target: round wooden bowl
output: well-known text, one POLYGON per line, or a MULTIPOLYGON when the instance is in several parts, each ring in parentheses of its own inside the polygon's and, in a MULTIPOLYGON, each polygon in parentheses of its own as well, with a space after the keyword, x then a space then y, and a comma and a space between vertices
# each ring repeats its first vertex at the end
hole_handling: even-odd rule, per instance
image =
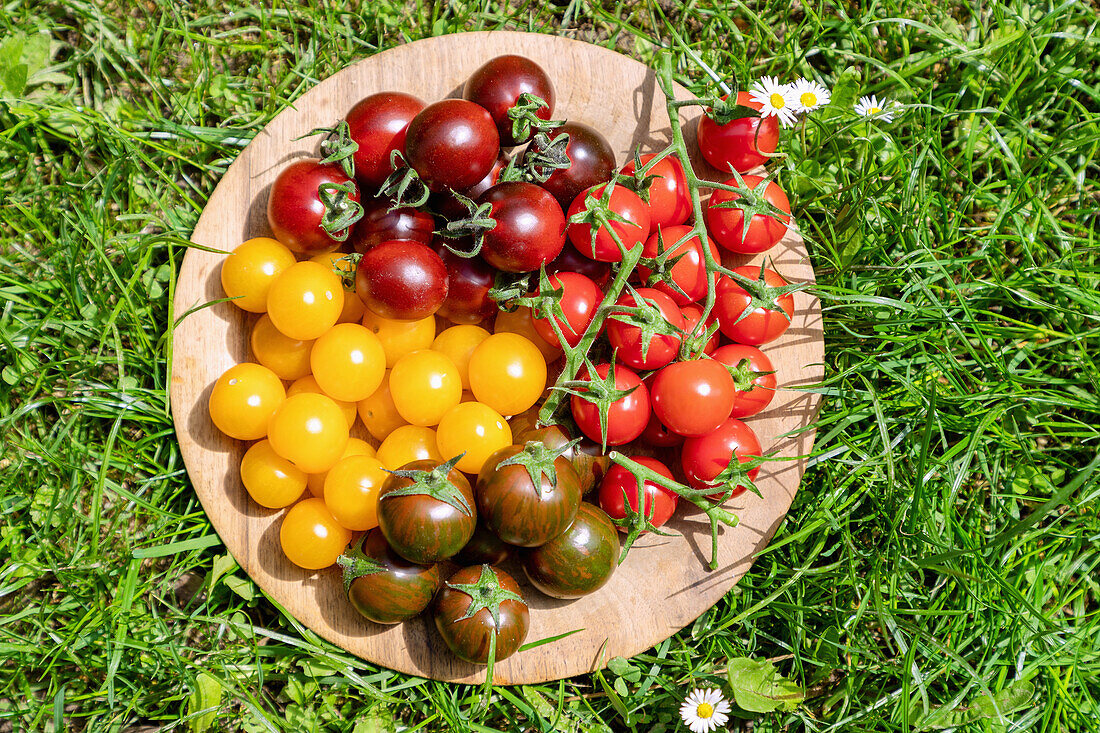
MULTIPOLYGON (((750 493, 729 502, 741 523, 720 533, 718 569, 707 570, 710 548, 709 526, 704 515, 685 502, 670 528, 681 536, 642 538, 604 589, 574 602, 553 600, 527 587, 532 619, 528 643, 580 630, 556 641, 522 651, 495 666, 495 683, 538 683, 600 669, 614 656, 630 657, 664 640, 702 614, 737 582, 779 526, 796 493, 812 443, 818 396, 795 388, 819 381, 824 371, 820 305, 808 292, 795 294, 797 314, 785 336, 765 348, 777 368, 780 388, 769 410, 749 420, 765 447, 785 460, 764 463, 758 482, 762 498, 750 493)), ((670 141, 669 119, 653 72, 641 63, 603 48, 555 36, 507 32, 476 32, 423 40, 374 55, 324 80, 278 116, 242 151, 213 193, 191 238, 197 244, 226 252, 253 236, 271 236, 264 212, 270 184, 289 161, 316 153, 316 139, 295 140, 315 128, 334 124, 363 96, 385 90, 403 90, 428 101, 459 95, 466 77, 486 60, 504 53, 522 54, 540 63, 553 79, 558 97, 555 117, 583 121, 602 131, 613 145, 621 165, 637 146, 644 152, 659 150, 670 141)), ((377 625, 360 618, 344 597, 337 568, 311 573, 291 565, 280 549, 278 534, 283 511, 265 510, 250 500, 239 479, 239 464, 247 444, 224 437, 208 418, 208 398, 213 382, 230 366, 249 359, 248 333, 255 319, 227 302, 191 312, 175 329, 170 388, 175 425, 191 481, 216 530, 243 569, 298 620, 332 642, 373 663, 418 676, 461 682, 483 682, 486 668, 464 663, 449 653, 427 615, 396 626, 377 625)), ((224 255, 194 248, 186 254, 175 292, 175 316, 223 297, 218 274, 224 255)), ((767 255, 790 281, 813 282, 814 274, 802 240, 792 232, 767 255)), ((684 130, 693 148, 699 108, 685 108, 684 130)), ((718 177, 701 159, 692 159, 697 170, 718 177)))

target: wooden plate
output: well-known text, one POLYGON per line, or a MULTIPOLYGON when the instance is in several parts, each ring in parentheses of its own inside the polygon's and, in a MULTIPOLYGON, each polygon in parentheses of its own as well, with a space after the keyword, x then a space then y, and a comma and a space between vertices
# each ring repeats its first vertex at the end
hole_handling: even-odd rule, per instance
MULTIPOLYGON (((621 165, 636 146, 649 151, 661 149, 670 139, 669 120, 653 73, 641 63, 611 51, 567 38, 510 32, 479 32, 428 39, 382 52, 327 78, 279 115, 244 149, 212 194, 191 239, 196 243, 228 252, 248 237, 270 235, 264 212, 270 183, 289 161, 315 153, 316 140, 294 140, 314 128, 334 124, 363 96, 383 90, 403 90, 430 101, 459 94, 465 78, 484 61, 504 53, 518 53, 538 61, 552 77, 558 96, 555 117, 583 121, 602 131, 612 143, 621 165)), ((532 609, 529 642, 581 629, 578 634, 519 653, 496 666, 495 681, 507 684, 536 683, 596 670, 614 656, 630 657, 662 641, 702 614, 736 583, 778 527, 797 490, 813 440, 812 424, 819 400, 815 394, 781 389, 769 410, 750 420, 766 450, 775 449, 788 460, 764 464, 758 483, 764 498, 748 495, 730 502, 741 523, 721 533, 718 570, 705 569, 711 547, 705 515, 683 511, 670 526, 683 536, 644 538, 603 590, 573 602, 553 600, 532 590, 526 595, 532 609)), ((484 668, 461 662, 448 652, 426 616, 398 626, 379 626, 361 619, 346 600, 335 568, 312 574, 292 566, 280 552, 278 532, 282 512, 264 510, 248 498, 237 473, 246 444, 223 437, 209 419, 207 405, 212 382, 231 365, 250 358, 247 335, 254 319, 225 302, 188 315, 175 330, 171 390, 175 426, 191 481, 216 530, 244 571, 300 621, 334 643, 367 660, 406 673, 443 680, 472 682, 484 680, 484 668)), ((822 379, 823 346, 819 303, 810 294, 796 293, 797 316, 785 336, 766 348, 777 368, 780 386, 795 387, 822 379)), ((184 259, 173 303, 176 315, 223 296, 218 272, 224 256, 191 248, 184 259)), ((791 281, 813 281, 813 272, 801 238, 791 233, 768 255, 791 281)), ((692 147, 699 108, 685 108, 685 132, 692 147)), ((696 170, 717 174, 695 159, 696 170)))

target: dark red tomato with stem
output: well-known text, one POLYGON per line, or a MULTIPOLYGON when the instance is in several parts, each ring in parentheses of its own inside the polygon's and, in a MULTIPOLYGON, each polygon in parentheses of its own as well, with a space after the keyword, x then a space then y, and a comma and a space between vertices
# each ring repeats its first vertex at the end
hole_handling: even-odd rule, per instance
POLYGON ((480 196, 479 203, 491 203, 490 216, 497 224, 484 234, 482 257, 497 270, 516 273, 533 271, 550 262, 560 254, 565 242, 565 217, 554 198, 545 189, 530 183, 518 181, 497 184, 480 196))
MULTIPOLYGON (((599 494, 599 504, 611 519, 622 520, 627 516, 626 506, 629 505, 633 512, 641 511, 651 524, 658 528, 665 524, 674 514, 679 498, 676 493, 652 481, 643 481, 644 509, 640 510, 639 491, 637 481, 632 473, 621 465, 616 464, 611 467, 601 483, 599 494)), ((659 460, 646 456, 629 456, 630 459, 648 468, 673 481, 672 472, 659 460)), ((623 532, 628 531, 628 527, 618 527, 623 532)))
POLYGON ((614 524, 603 510, 587 502, 582 502, 574 521, 566 531, 539 547, 526 551, 523 555, 523 568, 531 584, 544 594, 558 599, 575 599, 591 593, 606 585, 617 566, 620 547, 618 533, 614 524))
MULTIPOLYGON (((548 135, 551 141, 563 135, 569 136, 565 152, 569 160, 569 166, 555 171, 540 185, 553 194, 563 210, 567 209, 579 194, 592 186, 609 181, 615 172, 616 162, 614 150, 604 136, 593 128, 581 122, 568 121, 548 135)), ((525 153, 524 164, 535 152, 530 146, 525 153)))
POLYGON ((609 263, 622 261, 622 255, 616 237, 627 251, 648 239, 650 232, 649 206, 636 193, 621 185, 614 186, 609 193, 605 192, 608 186, 602 184, 583 191, 571 204, 568 211, 568 237, 579 252, 596 260, 609 263), (609 213, 601 222, 599 211, 604 206, 609 213))
POLYGON ((646 370, 658 369, 672 362, 678 355, 685 323, 681 311, 671 297, 653 288, 640 288, 632 292, 625 293, 619 297, 605 322, 605 330, 611 346, 615 349, 620 362, 635 369, 646 370))
POLYGON ((580 253, 571 243, 567 243, 563 248, 559 256, 546 266, 547 274, 554 274, 564 272, 573 272, 581 274, 592 280, 602 291, 606 289, 611 280, 611 269, 608 263, 596 261, 580 253))
POLYGON ((721 332, 737 343, 759 345, 776 340, 786 331, 794 314, 793 294, 785 291, 789 283, 774 270, 752 266, 745 266, 733 269, 755 283, 749 287, 755 292, 749 293, 745 287, 724 274, 718 279, 716 290, 715 312, 719 320, 721 332))
POLYGON ((525 428, 521 427, 515 428, 514 437, 516 444, 523 445, 530 441, 542 442, 549 450, 562 449, 562 455, 570 461, 580 480, 582 491, 586 493, 598 485, 610 464, 610 460, 598 444, 585 438, 570 446, 571 440, 563 429, 555 425, 535 427, 533 421, 530 426, 525 428))
POLYGON ((696 437, 708 434, 728 418, 733 406, 735 390, 733 380, 723 364, 705 357, 697 360, 675 362, 663 368, 653 377, 651 398, 654 413, 670 430, 686 437, 696 437))
MULTIPOLYGON (((688 236, 694 229, 684 225, 664 226, 649 237, 644 246, 643 259, 636 271, 641 281, 645 284, 667 294, 680 306, 704 299, 707 291, 707 275, 706 262, 703 246, 698 236, 688 236)), ((720 252, 708 236, 705 243, 716 262, 720 262, 720 252)))
POLYGON ((432 607, 434 621, 438 632, 450 650, 462 660, 477 664, 486 664, 490 658, 500 661, 514 654, 523 643, 528 633, 530 622, 529 610, 514 579, 504 571, 488 565, 479 565, 459 569, 445 582, 432 607))
POLYGON ((348 598, 354 608, 366 619, 379 624, 395 624, 416 616, 430 604, 441 584, 441 577, 438 564, 422 565, 410 562, 393 552, 380 530, 375 528, 364 535, 337 560, 343 571, 344 584, 348 598))
POLYGON ((426 245, 407 241, 393 241, 382 243, 370 249, 360 259, 356 273, 356 293, 366 306, 377 315, 393 320, 420 320, 434 314, 445 301, 449 290, 447 268, 438 254, 426 245))
MULTIPOLYGON (((445 189, 431 194, 428 206, 441 217, 449 221, 465 219, 471 213, 466 205, 458 199, 453 191, 449 189, 445 189)), ((481 181, 461 193, 466 197, 475 201, 487 190, 498 183, 501 172, 508 163, 510 157, 502 150, 490 171, 481 181)))
MULTIPOLYGON (((496 271, 480 257, 462 257, 444 246, 442 238, 433 241, 433 248, 440 256, 447 272, 448 289, 447 295, 436 314, 458 324, 477 324, 493 316, 497 310, 497 305, 488 295, 494 284, 496 271)), ((457 250, 469 251, 472 242, 460 239, 447 242, 457 250)))
POLYGON ((734 177, 724 182, 728 185, 735 186, 751 191, 750 195, 744 197, 736 193, 717 189, 712 195, 704 212, 708 231, 717 243, 729 251, 741 254, 757 254, 768 250, 780 241, 786 232, 791 219, 791 210, 787 196, 775 182, 757 176, 745 175, 739 183, 734 177), (766 213, 755 213, 767 208, 767 204, 785 213, 780 216, 773 216, 766 213), (747 214, 750 218, 746 229, 744 220, 747 214), (728 208, 730 202, 738 202, 734 208, 728 208))
MULTIPOLYGON (((565 318, 554 316, 553 320, 561 330, 566 342, 571 346, 576 346, 593 318, 603 296, 598 286, 586 276, 571 272, 563 272, 547 276, 547 280, 552 290, 562 290, 558 303, 565 318)), ((542 338, 551 344, 560 345, 560 341, 550 318, 535 317, 533 321, 535 329, 542 338)))
POLYGON ((684 440, 683 436, 673 432, 658 419, 655 414, 651 414, 649 420, 645 429, 639 439, 646 444, 655 448, 668 448, 675 447, 681 444, 684 440))
MULTIPOLYGON (((697 129, 698 144, 704 159, 713 167, 724 172, 735 170, 742 173, 766 163, 769 155, 775 152, 778 143, 779 125, 777 116, 736 118, 725 124, 720 124, 704 113, 700 118, 697 129)), ((749 92, 738 92, 736 103, 759 111, 763 106, 752 101, 749 92)))
MULTIPOLYGON (((693 207, 684 168, 678 157, 670 155, 663 158, 646 173, 646 177, 650 179, 647 192, 651 213, 651 225, 653 229, 683 224, 691 217, 693 207)), ((635 162, 631 159, 621 170, 624 175, 635 177, 637 168, 635 162)), ((647 154, 639 156, 643 168, 654 158, 655 154, 647 154)))
POLYGON ((436 191, 446 189, 465 190, 480 182, 491 170, 499 152, 499 136, 492 118, 483 107, 463 99, 445 99, 426 106, 410 123, 406 132, 405 150, 407 162, 429 189, 436 191))
MULTIPOLYGON (((717 318, 713 311, 708 319, 707 325, 699 329, 698 333, 692 337, 692 341, 689 345, 692 353, 711 355, 719 346, 720 340, 719 335, 720 331, 716 328, 708 339, 704 339, 706 327, 717 323, 717 318)), ((695 303, 681 307, 681 312, 684 317, 685 325, 685 333, 695 333, 696 326, 702 318, 703 308, 695 303)))
POLYGON ((743 480, 754 481, 759 472, 759 466, 745 470, 740 466, 762 455, 762 447, 754 431, 745 423, 735 418, 729 418, 713 431, 704 436, 686 439, 681 450, 681 465, 689 483, 693 488, 701 490, 716 488, 717 492, 708 498, 719 499, 729 492, 730 499, 743 493, 748 489, 743 480), (737 464, 730 468, 736 456, 737 464))
POLYGON ((502 146, 510 147, 522 144, 529 140, 533 132, 518 138, 513 135, 513 121, 507 113, 519 102, 521 94, 533 94, 547 104, 536 110, 535 115, 544 121, 550 119, 554 108, 555 96, 552 82, 541 66, 526 57, 515 55, 501 55, 490 60, 474 71, 464 86, 463 98, 486 108, 496 125, 502 146))
POLYGON ((363 203, 363 216, 355 226, 349 239, 356 251, 363 253, 382 242, 399 240, 430 244, 435 227, 435 219, 430 213, 411 207, 401 207, 391 210, 392 200, 385 198, 372 198, 363 203))
POLYGON ((460 552, 453 557, 452 561, 462 566, 487 564, 492 565, 498 565, 505 561, 511 554, 513 547, 502 540, 491 530, 486 527, 483 523, 479 522, 473 536, 460 552))
POLYGON ((415 96, 400 92, 382 92, 366 96, 350 110, 346 118, 349 126, 351 139, 359 145, 353 156, 356 178, 365 193, 373 195, 392 171, 391 156, 394 151, 404 151, 407 128, 414 117, 424 109, 425 103, 415 96))
POLYGON ((622 445, 639 437, 644 430, 649 419, 650 401, 648 390, 634 371, 620 364, 615 364, 613 374, 611 363, 594 364, 596 374, 591 376, 585 368, 579 376, 581 380, 589 380, 584 386, 577 386, 580 393, 571 397, 571 411, 575 421, 583 434, 601 445, 622 445), (601 414, 605 415, 606 425, 601 425, 601 414))
POLYGON ((763 411, 771 402, 774 396, 777 384, 775 369, 769 357, 757 347, 739 344, 728 344, 717 349, 713 355, 714 359, 726 365, 734 378, 735 390, 735 399, 731 417, 742 418, 753 416, 763 411))
POLYGON ((469 541, 475 530, 477 517, 473 492, 467 479, 454 466, 457 458, 442 464, 429 460, 414 461, 393 472, 379 491, 378 510, 379 528, 394 551, 412 563, 428 564, 449 558, 458 553, 469 541))
POLYGON ((272 185, 267 203, 267 215, 274 237, 293 251, 312 255, 333 251, 342 244, 341 235, 346 239, 348 227, 330 232, 324 227, 339 217, 340 202, 345 199, 348 206, 359 204, 360 196, 357 187, 337 164, 322 164, 318 159, 305 159, 293 162, 281 171, 272 185), (327 206, 322 199, 326 196, 321 190, 321 186, 350 186, 351 194, 332 193, 336 206, 327 206))

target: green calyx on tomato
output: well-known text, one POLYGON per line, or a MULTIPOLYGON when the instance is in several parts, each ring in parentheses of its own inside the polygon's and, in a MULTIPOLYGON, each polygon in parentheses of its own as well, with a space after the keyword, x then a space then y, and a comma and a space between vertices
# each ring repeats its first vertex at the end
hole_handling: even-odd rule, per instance
POLYGON ((393 202, 389 211, 407 207, 414 208, 422 206, 428 202, 431 191, 412 167, 408 165, 400 150, 394 149, 390 157, 391 167, 393 171, 383 182, 376 195, 380 197, 390 197, 393 202))
POLYGON ((318 185, 318 198, 324 207, 324 213, 321 220, 321 227, 332 239, 342 242, 346 240, 350 233, 351 227, 363 216, 363 209, 361 205, 356 199, 358 191, 353 180, 339 184, 327 182, 318 185))
POLYGON ((482 610, 488 610, 494 621, 495 626, 500 626, 500 603, 509 600, 525 603, 521 596, 502 587, 498 576, 493 567, 487 564, 482 564, 480 577, 476 582, 467 584, 444 582, 447 587, 468 595, 471 599, 464 615, 456 619, 452 623, 470 618, 482 610))
POLYGON ((550 106, 546 101, 537 95, 529 92, 523 92, 519 97, 516 103, 507 113, 508 118, 512 121, 512 135, 517 140, 526 140, 530 138, 533 131, 546 132, 564 124, 564 120, 545 120, 538 116, 537 112, 550 106))
POLYGON ((741 239, 745 238, 754 216, 758 215, 771 217, 777 221, 781 222, 790 217, 789 212, 783 210, 766 199, 765 192, 775 182, 767 178, 762 178, 755 188, 750 187, 739 172, 732 170, 733 176, 737 183, 734 193, 737 197, 710 204, 710 208, 719 209, 736 209, 742 211, 741 232, 741 239))
POLYGON ((566 153, 570 139, 569 134, 562 134, 551 139, 549 133, 540 131, 532 139, 527 151, 523 157, 524 177, 536 183, 545 183, 556 171, 567 169, 573 164, 566 153))
POLYGON ((650 191, 652 184, 659 176, 650 172, 664 157, 656 156, 646 164, 642 163, 639 148, 634 148, 634 165, 632 173, 624 173, 620 170, 616 172, 613 178, 616 182, 633 191, 646 203, 650 203, 650 191))
POLYGON ((324 164, 339 164, 349 178, 355 179, 355 169, 354 156, 360 145, 352 139, 349 124, 346 120, 342 120, 332 128, 316 128, 294 140, 299 140, 319 134, 325 135, 320 144, 320 149, 323 157, 320 162, 324 164))
POLYGON ((649 269, 650 273, 646 279, 647 286, 652 287, 660 283, 665 283, 677 293, 687 298, 691 298, 676 281, 672 273, 673 269, 679 261, 691 253, 690 248, 680 248, 681 241, 688 241, 694 236, 694 232, 688 232, 683 240, 677 241, 671 248, 665 247, 663 229, 658 228, 657 235, 657 255, 651 258, 643 257, 639 262, 640 266, 649 269))
POLYGON ((612 227, 612 223, 620 223, 633 226, 638 226, 612 207, 611 202, 613 192, 617 182, 613 179, 603 186, 598 197, 593 194, 594 189, 590 189, 585 195, 583 208, 568 218, 568 224, 585 224, 590 226, 591 245, 593 252, 597 251, 597 239, 600 232, 605 231, 609 234, 620 248, 621 254, 625 256, 625 251, 618 235, 612 227))
POLYGON ((452 191, 451 195, 467 210, 467 218, 448 221, 443 229, 438 232, 443 238, 442 243, 448 250, 461 257, 468 258, 474 257, 481 252, 485 233, 495 228, 498 223, 491 216, 492 204, 488 202, 478 204, 472 199, 457 191, 452 191), (473 244, 468 250, 451 247, 446 239, 462 239, 469 237, 473 244))
POLYGON ((381 494, 380 501, 403 496, 425 495, 447 504, 469 517, 474 516, 472 508, 463 493, 450 480, 448 475, 465 453, 460 454, 428 471, 424 470, 402 470, 386 471, 394 476, 411 480, 412 484, 381 494))
POLYGON ((588 378, 571 380, 560 385, 558 389, 596 406, 600 424, 601 448, 606 450, 607 442, 607 429, 610 409, 613 404, 634 392, 639 385, 632 386, 626 389, 616 388, 616 365, 614 352, 606 376, 601 379, 594 364, 585 355, 584 362, 588 378))
POLYGON ((761 112, 753 108, 736 102, 738 95, 731 92, 726 99, 718 99, 713 101, 710 107, 706 109, 705 114, 721 126, 727 124, 733 120, 752 117, 761 117, 761 112))
POLYGON ((746 358, 742 358, 734 367, 727 366, 727 370, 733 379, 737 390, 743 392, 749 392, 759 386, 755 382, 759 377, 775 373, 775 370, 769 371, 757 371, 752 369, 752 363, 750 359, 746 358))
POLYGON ((628 284, 627 289, 636 306, 626 306, 616 303, 612 310, 610 319, 639 329, 638 339, 641 351, 642 360, 647 359, 650 346, 656 336, 680 336, 681 330, 669 322, 658 306, 640 295, 633 287, 628 284))
POLYGON ((526 469, 540 502, 543 497, 543 492, 539 487, 543 486, 542 476, 546 476, 549 487, 556 487, 558 482, 555 462, 557 458, 573 450, 580 442, 579 438, 555 448, 548 448, 544 443, 537 441, 528 441, 522 450, 509 458, 499 462, 498 467, 513 465, 521 466, 526 469))
POLYGON ((790 323, 791 317, 780 304, 780 299, 795 292, 805 289, 806 283, 799 283, 776 286, 769 285, 765 278, 766 265, 762 262, 757 280, 751 279, 740 273, 732 270, 725 273, 744 290, 749 297, 749 301, 742 312, 730 325, 737 324, 758 309, 763 309, 778 312, 790 323))
POLYGON ((726 468, 719 473, 714 479, 705 483, 709 487, 707 496, 718 503, 723 503, 735 495, 747 490, 752 492, 758 496, 763 496, 750 476, 769 458, 762 456, 754 456, 745 461, 740 460, 737 455, 733 455, 726 468), (712 493, 716 488, 718 493, 712 493))
POLYGON ((375 559, 368 556, 362 550, 362 545, 367 535, 365 534, 358 540, 336 560, 342 571, 343 582, 345 594, 349 593, 353 581, 360 577, 385 572, 385 567, 375 559))

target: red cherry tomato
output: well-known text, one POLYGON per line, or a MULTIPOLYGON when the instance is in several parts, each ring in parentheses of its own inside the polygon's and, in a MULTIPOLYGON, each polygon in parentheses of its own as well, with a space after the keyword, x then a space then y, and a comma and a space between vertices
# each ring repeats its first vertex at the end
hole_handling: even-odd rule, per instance
MULTIPOLYGON (((602 298, 602 293, 595 283, 587 277, 578 273, 564 272, 548 276, 548 281, 553 290, 562 289, 560 306, 565 316, 565 322, 558 318, 554 318, 570 346, 576 346, 593 318, 602 298)), ((550 344, 559 345, 559 339, 549 318, 533 318, 534 326, 539 335, 550 344)))
MULTIPOLYGON (((681 308, 681 312, 684 317, 685 323, 684 329, 686 333, 692 333, 701 319, 704 311, 700 305, 690 304, 681 308)), ((696 337, 700 340, 702 354, 711 355, 720 346, 719 331, 717 328, 708 340, 703 345, 702 338, 704 331, 701 327, 696 337)), ((718 320, 712 310, 707 326, 711 325, 718 320)), ((692 353, 699 353, 700 349, 694 344, 690 344, 692 353)))
MULTIPOLYGON (((611 191, 608 206, 613 213, 623 217, 624 221, 613 220, 609 228, 616 233, 627 250, 649 238, 650 224, 649 206, 637 194, 618 184, 611 191)), ((596 260, 604 262, 620 262, 623 255, 607 227, 599 226, 593 239, 591 224, 575 222, 568 225, 568 237, 579 252, 596 260)), ((568 219, 588 209, 588 195, 601 199, 606 186, 600 185, 586 190, 579 194, 569 207, 568 219)))
POLYGON ((414 242, 394 241, 383 243, 369 250, 360 260, 356 274, 356 292, 366 307, 383 318, 402 320, 420 320, 434 314, 444 302, 448 292, 447 270, 438 254, 425 245, 414 242))
POLYGON ((446 187, 456 190, 465 190, 481 181, 491 169, 498 156, 500 140, 491 116, 483 107, 463 99, 445 99, 427 106, 410 122, 406 135, 405 150, 408 163, 431 190, 438 191, 446 187))
POLYGON ((684 437, 669 430, 655 415, 651 413, 649 420, 645 429, 639 439, 646 444, 656 448, 669 448, 677 446, 683 443, 684 437))
MULTIPOLYGON (((606 445, 622 445, 639 437, 644 430, 649 419, 650 401, 648 391, 636 373, 627 367, 615 364, 614 385, 615 390, 634 390, 611 403, 607 414, 606 445)), ((602 443, 599 406, 585 397, 574 395, 571 400, 571 408, 574 419, 582 432, 597 443, 602 443)), ((610 370, 610 364, 604 363, 595 365, 597 380, 606 380, 610 370)), ((583 370, 581 378, 587 378, 587 370, 583 370)))
POLYGON ((696 437, 704 435, 712 431, 729 417, 734 401, 734 384, 731 376, 723 364, 707 358, 691 361, 675 362, 661 369, 653 378, 651 399, 654 413, 670 430, 686 437, 696 437))
MULTIPOLYGON (((651 225, 653 229, 683 224, 689 219, 692 213, 692 205, 685 172, 682 164, 678 158, 670 155, 662 159, 646 173, 646 177, 653 176, 648 189, 648 200, 651 211, 651 225)), ((634 176, 636 171, 635 160, 630 160, 620 171, 627 176, 634 176)), ((655 154, 647 154, 639 156, 643 167, 653 158, 655 154)))
POLYGON ((435 219, 430 213, 410 207, 400 207, 390 211, 393 201, 387 197, 369 199, 363 203, 364 215, 355 226, 349 239, 356 251, 364 253, 371 248, 386 241, 404 240, 427 244, 431 241, 435 227, 435 219))
MULTIPOLYGON (((639 511, 638 483, 633 474, 622 466, 615 464, 608 471, 601 482, 599 490, 599 502, 601 507, 612 519, 619 520, 625 519, 627 502, 634 512, 639 511)), ((671 518, 675 511, 679 498, 676 493, 649 480, 643 482, 644 502, 643 513, 654 527, 661 527, 671 518)), ((631 459, 671 480, 673 479, 671 472, 665 465, 656 459, 646 456, 630 456, 631 459)), ((619 527, 620 531, 627 532, 627 527, 619 527)))
MULTIPOLYGON (((729 418, 713 431, 704 436, 686 439, 681 450, 681 465, 690 485, 697 489, 717 488, 721 490, 710 498, 718 499, 730 486, 715 486, 716 479, 730 464, 735 455, 742 464, 762 455, 762 447, 754 431, 743 422, 735 418, 729 418)), ((740 485, 732 487, 731 497, 743 494, 747 487, 740 485)), ((759 466, 747 472, 748 479, 754 481, 759 472, 759 466)))
MULTIPOLYGON (((569 137, 565 152, 570 162, 568 167, 554 171, 541 185, 557 199, 563 210, 568 209, 575 198, 583 191, 595 185, 609 181, 615 171, 616 163, 614 150, 603 134, 583 123, 570 121, 555 129, 549 136, 551 141, 566 133, 569 137)), ((534 152, 530 145, 525 153, 525 162, 534 152)))
POLYGON ((714 359, 727 365, 732 371, 736 390, 734 406, 730 417, 743 418, 758 414, 768 406, 774 397, 777 381, 774 367, 768 356, 757 347, 739 344, 728 344, 717 349, 713 355, 714 359))
MULTIPOLYGON (((778 118, 774 116, 766 117, 748 117, 732 120, 724 125, 720 125, 704 113, 700 118, 697 130, 698 144, 704 159, 712 166, 723 172, 728 172, 732 169, 742 173, 767 162, 767 155, 775 152, 778 141, 778 118)), ((752 101, 749 92, 738 92, 737 104, 760 110, 762 105, 752 101)))
MULTIPOLYGON (((787 196, 775 182, 769 181, 763 188, 763 198, 786 214, 778 218, 763 214, 753 214, 746 230, 744 223, 743 209, 737 208, 723 208, 719 204, 742 199, 739 194, 718 190, 712 194, 704 214, 708 231, 717 243, 729 251, 742 254, 755 254, 763 252, 774 246, 785 235, 790 219, 790 206, 787 196)), ((759 190, 764 179, 758 176, 746 175, 743 178, 744 188, 759 190)), ((738 181, 732 178, 724 182, 728 185, 738 186, 738 181)))
POLYGON ((406 131, 410 122, 426 106, 419 98, 402 92, 382 92, 366 96, 350 110, 346 118, 351 139, 359 145, 353 156, 356 178, 365 193, 374 194, 386 178, 392 173, 391 156, 394 150, 404 150, 406 131))
POLYGON ((554 90, 551 80, 542 67, 530 59, 516 55, 501 55, 490 60, 474 71, 464 86, 463 97, 486 108, 497 127, 502 147, 510 147, 526 143, 532 134, 517 138, 513 135, 513 123, 507 112, 518 102, 521 93, 535 94, 547 104, 534 113, 542 120, 549 120, 554 108, 554 90))
MULTIPOLYGON (((339 166, 334 164, 322 164, 318 159, 306 159, 293 162, 282 170, 272 185, 267 204, 267 217, 275 238, 295 252, 314 254, 335 250, 342 243, 321 228, 326 209, 319 196, 319 187, 323 184, 343 185, 352 182, 339 166)), ((347 198, 359 202, 359 194, 357 189, 347 198)))
POLYGON ((625 322, 627 315, 621 308, 644 308, 644 316, 630 315, 646 324, 646 330, 660 325, 658 319, 662 320, 676 329, 684 330, 683 314, 670 296, 651 288, 639 288, 633 293, 625 293, 620 296, 605 323, 608 340, 617 353, 620 362, 636 369, 650 370, 662 367, 674 360, 679 352, 681 341, 681 334, 668 335, 657 333, 644 333, 641 327, 625 322))
POLYGON ((489 215, 497 224, 484 235, 482 256, 488 263, 499 270, 518 273, 536 270, 559 255, 565 243, 565 217, 554 198, 544 189, 528 182, 517 181, 502 183, 492 187, 480 197, 479 202, 492 204, 489 215))
MULTIPOLYGON (((707 290, 706 267, 705 257, 701 242, 697 236, 684 239, 692 230, 690 226, 676 225, 662 228, 648 238, 644 246, 643 257, 649 259, 657 258, 660 252, 669 252, 667 263, 674 262, 668 274, 683 293, 667 282, 660 280, 650 284, 649 279, 653 272, 651 268, 638 264, 637 273, 642 282, 669 295, 680 306, 705 298, 707 290)), ((720 262, 720 253, 708 236, 707 244, 716 262, 720 262)))
POLYGON ((599 262, 581 254, 571 243, 566 243, 558 257, 546 266, 547 275, 565 272, 574 272, 584 275, 592 280, 601 290, 605 290, 611 279, 611 269, 609 263, 599 262))
MULTIPOLYGON (((447 271, 448 293, 437 314, 457 324, 477 324, 494 315, 497 310, 496 303, 488 295, 494 284, 495 270, 478 256, 470 258, 459 256, 444 246, 443 240, 437 238, 433 244, 433 248, 440 256, 447 271)), ((447 243, 459 250, 468 251, 473 244, 464 240, 451 240, 447 243)))
MULTIPOLYGON (((776 298, 780 310, 758 306, 742 317, 751 302, 750 295, 738 284, 727 276, 721 276, 717 282, 715 312, 718 317, 722 333, 735 342, 753 345, 768 343, 780 337, 787 329, 794 314, 793 296, 789 293, 776 298)), ((764 281, 768 287, 781 287, 788 284, 778 273, 766 268, 763 273, 764 281)), ((760 278, 760 268, 755 266, 736 267, 734 271, 754 280, 760 278)))

